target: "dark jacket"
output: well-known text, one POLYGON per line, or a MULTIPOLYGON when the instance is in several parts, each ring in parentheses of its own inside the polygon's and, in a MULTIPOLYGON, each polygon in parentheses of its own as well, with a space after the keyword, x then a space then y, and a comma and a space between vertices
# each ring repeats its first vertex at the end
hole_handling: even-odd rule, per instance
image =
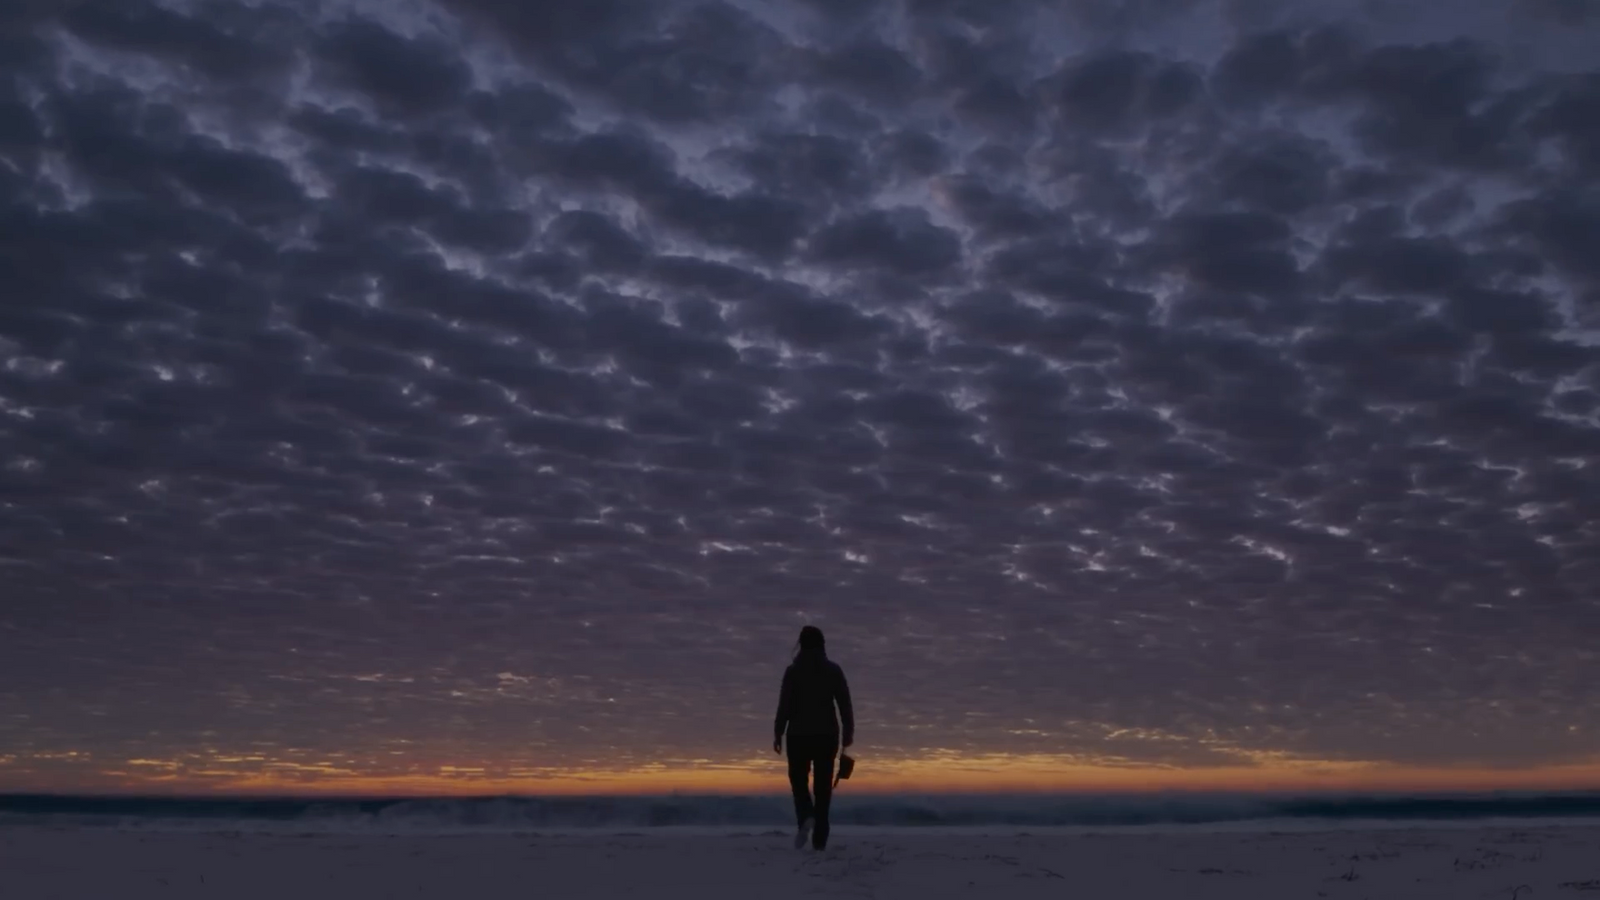
POLYGON ((853 710, 848 684, 841 667, 823 655, 804 652, 787 668, 784 674, 775 721, 775 739, 782 739, 786 732, 792 736, 826 736, 839 737, 841 722, 844 742, 853 742, 854 730, 853 710), (839 713, 835 717, 835 705, 839 713))

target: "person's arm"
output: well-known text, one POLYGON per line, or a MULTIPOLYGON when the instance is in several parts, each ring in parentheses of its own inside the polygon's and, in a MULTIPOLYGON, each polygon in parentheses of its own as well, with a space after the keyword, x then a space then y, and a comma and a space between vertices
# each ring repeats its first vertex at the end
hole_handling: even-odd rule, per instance
POLYGON ((842 743, 846 748, 853 743, 855 726, 852 701, 848 684, 841 666, 837 668, 838 676, 835 698, 839 711, 842 728, 842 743))
POLYGON ((792 710, 792 677, 793 671, 792 667, 785 670, 780 691, 780 696, 774 723, 774 748, 776 753, 781 750, 781 744, 792 710))

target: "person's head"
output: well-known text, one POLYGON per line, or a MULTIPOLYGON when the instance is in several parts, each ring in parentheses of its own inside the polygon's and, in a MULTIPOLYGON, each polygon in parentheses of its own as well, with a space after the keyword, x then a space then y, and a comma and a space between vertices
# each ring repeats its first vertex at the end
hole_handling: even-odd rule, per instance
POLYGON ((821 629, 813 625, 807 625, 801 629, 798 642, 801 653, 820 653, 825 651, 825 639, 821 629))

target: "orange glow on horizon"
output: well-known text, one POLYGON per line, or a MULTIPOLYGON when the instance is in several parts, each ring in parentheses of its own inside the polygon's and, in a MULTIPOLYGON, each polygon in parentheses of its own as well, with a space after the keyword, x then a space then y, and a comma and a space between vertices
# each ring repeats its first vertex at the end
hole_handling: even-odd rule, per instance
MULTIPOLYGON (((851 794, 1249 792, 1473 792, 1503 790, 1561 791, 1600 787, 1600 760, 1517 770, 1471 767, 1429 768, 1378 762, 1319 761, 1261 754, 1248 762, 1230 766, 1191 768, 1082 761, 1049 756, 943 754, 912 759, 883 759, 861 754, 856 777, 843 788, 851 794)), ((770 755, 731 763, 683 763, 631 769, 523 770, 484 766, 439 766, 392 773, 367 773, 326 764, 305 765, 240 759, 130 760, 73 778, 50 777, 15 756, 0 766, 0 791, 225 795, 405 796, 749 794, 787 793, 783 759, 770 755), (249 770, 234 767, 246 761, 257 765, 249 770)))

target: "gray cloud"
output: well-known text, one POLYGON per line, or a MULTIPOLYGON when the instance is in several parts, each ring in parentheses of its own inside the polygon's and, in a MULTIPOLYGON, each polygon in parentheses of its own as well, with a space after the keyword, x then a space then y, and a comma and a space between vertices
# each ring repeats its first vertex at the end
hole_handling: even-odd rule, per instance
POLYGON ((784 651, 802 620, 824 625, 861 698, 862 738, 888 755, 942 748, 1216 762, 1219 747, 1339 758, 1522 766, 1580 756, 1589 743, 1600 483, 1599 75, 1566 50, 1600 24, 1560 5, 1477 3, 1459 19, 1356 17, 1339 4, 1270 17, 1250 3, 1118 3, 1066 20, 1037 2, 786 3, 348 4, 317 18, 290 4, 80 3, 6 27, 0 80, 0 500, 0 555, 9 597, 0 621, 0 736, 20 753, 86 749, 107 760, 196 746, 276 752, 437 741, 494 759, 643 761, 649 746, 675 758, 743 759, 761 740, 784 651), (1106 729, 1159 729, 1170 741, 1103 743, 1106 729))

